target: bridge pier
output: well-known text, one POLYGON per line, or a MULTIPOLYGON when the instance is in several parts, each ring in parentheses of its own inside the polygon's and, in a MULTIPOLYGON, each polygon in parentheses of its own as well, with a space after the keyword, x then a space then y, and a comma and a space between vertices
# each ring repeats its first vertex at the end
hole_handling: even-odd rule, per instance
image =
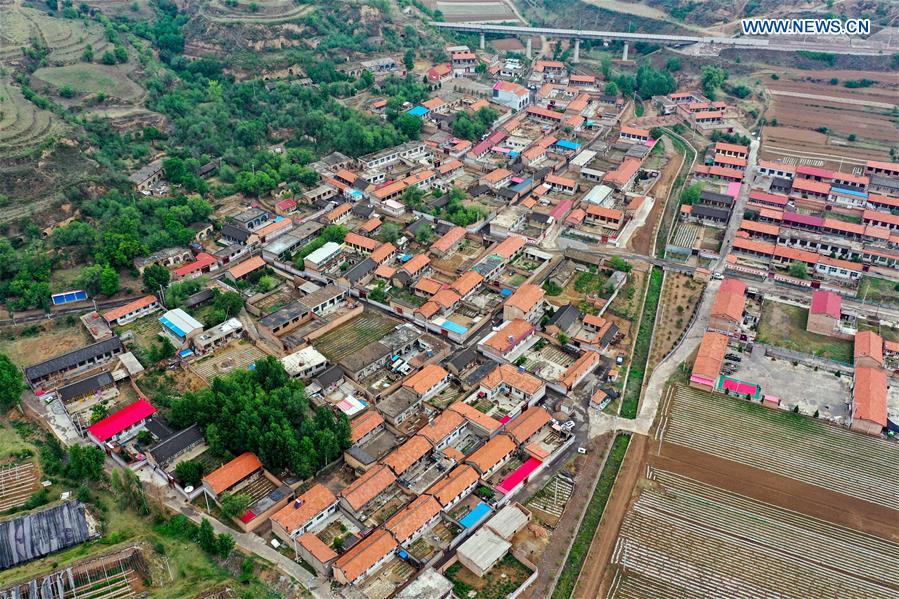
POLYGON ((481 50, 485 50, 485 33, 482 31, 480 34, 479 46, 481 50))
POLYGON ((628 61, 629 44, 628 42, 624 42, 623 49, 622 61, 628 61))
POLYGON ((526 41, 526 56, 528 60, 532 59, 532 38, 527 36, 526 41))
POLYGON ((574 50, 572 62, 575 63, 579 63, 580 42, 580 38, 575 38, 574 43, 574 50))

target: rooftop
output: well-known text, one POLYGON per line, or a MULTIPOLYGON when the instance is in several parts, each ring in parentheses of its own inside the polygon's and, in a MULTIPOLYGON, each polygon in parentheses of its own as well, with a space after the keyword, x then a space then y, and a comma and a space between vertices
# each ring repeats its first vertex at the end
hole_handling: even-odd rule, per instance
POLYGON ((245 452, 209 474, 203 477, 203 482, 217 495, 227 490, 246 478, 263 467, 258 457, 253 452, 245 452))
POLYGON ((335 503, 337 499, 331 491, 320 483, 316 483, 308 490, 299 496, 271 517, 272 521, 282 526, 289 533, 304 526, 320 513, 335 503))

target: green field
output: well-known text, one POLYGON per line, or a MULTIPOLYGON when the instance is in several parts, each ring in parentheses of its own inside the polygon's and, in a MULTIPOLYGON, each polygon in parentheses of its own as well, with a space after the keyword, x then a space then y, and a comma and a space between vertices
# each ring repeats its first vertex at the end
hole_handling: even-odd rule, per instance
POLYGON ((805 331, 808 317, 808 309, 778 302, 766 301, 763 306, 761 318, 758 329, 757 340, 760 342, 785 348, 790 350, 807 353, 848 364, 853 362, 853 345, 851 341, 838 339, 805 331))
POLYGON ((71 66, 41 68, 34 72, 34 78, 58 89, 68 86, 78 94, 94 94, 101 93, 127 101, 133 101, 139 99, 143 92, 142 88, 128 78, 126 73, 121 67, 84 63, 79 63, 71 66))
POLYGON ((314 347, 332 362, 337 362, 385 336, 397 326, 397 321, 368 310, 359 316, 336 328, 313 342, 314 347))
POLYGON ((899 286, 894 282, 883 279, 867 276, 862 277, 857 293, 857 297, 865 301, 886 304, 899 304, 899 286))

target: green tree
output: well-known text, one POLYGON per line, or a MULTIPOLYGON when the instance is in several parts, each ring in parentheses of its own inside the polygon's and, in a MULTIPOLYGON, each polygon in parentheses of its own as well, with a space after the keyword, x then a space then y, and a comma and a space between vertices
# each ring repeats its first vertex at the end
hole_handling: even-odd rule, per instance
POLYGON ((703 188, 701 183, 697 182, 686 188, 681 192, 680 199, 681 204, 692 205, 699 201, 703 188))
POLYGON ((197 534, 197 541, 200 547, 206 552, 210 554, 214 554, 218 553, 218 547, 216 541, 216 536, 211 524, 208 519, 203 518, 197 534))
POLYGON ((379 238, 384 242, 393 243, 399 239, 401 232, 399 226, 391 222, 387 222, 380 225, 379 238))
POLYGON ((623 272, 628 273, 632 270, 633 266, 626 260, 618 256, 613 256, 608 262, 608 266, 614 270, 623 272))
POLYGON ((408 138, 413 139, 417 138, 422 128, 422 119, 407 112, 404 112, 395 119, 394 124, 400 132, 408 138))
POLYGON ((222 311, 228 317, 236 317, 244 307, 244 302, 243 297, 238 293, 229 291, 227 292, 220 292, 216 294, 212 304, 214 308, 222 311))
POLYGON ((151 293, 157 293, 167 288, 169 284, 171 276, 169 270, 158 264, 151 264, 145 268, 142 274, 143 285, 145 290, 151 293))
POLYGON ((5 412, 17 404, 21 395, 25 389, 22 372, 12 362, 6 354, 0 354, 0 408, 5 412))
POLYGON ((120 63, 124 63, 128 61, 128 54, 125 48, 120 45, 116 45, 113 52, 116 61, 120 63))
POLYGON ((221 510, 223 515, 228 518, 239 518, 246 512, 249 505, 252 500, 251 496, 244 494, 236 494, 224 493, 220 499, 221 510))
POLYGON ((432 240, 434 236, 432 229, 428 226, 429 227, 422 227, 417 231, 416 235, 416 239, 420 244, 424 245, 428 245, 432 240))
POLYGON ((660 140, 664 135, 664 129, 660 127, 654 127, 650 129, 650 135, 652 139, 656 140, 660 140))
POLYGON ((604 94, 611 96, 618 96, 620 92, 618 85, 614 82, 611 81, 606 83, 604 90, 604 94))
POLYGON ((66 469, 66 476, 71 479, 79 481, 99 481, 103 479, 103 467, 105 459, 105 454, 100 448, 94 445, 85 446, 76 444, 69 449, 69 459, 66 469))
POLYGON ((101 63, 105 65, 116 65, 116 57, 114 53, 110 51, 105 51, 101 57, 101 63))
POLYGON ((128 467, 114 469, 111 474, 110 485, 113 494, 120 508, 130 508, 136 511, 138 514, 145 515, 149 514, 150 508, 143 491, 142 484, 136 473, 128 467))
POLYGON ((809 277, 808 269, 805 262, 794 261, 789 264, 788 271, 790 275, 796 278, 803 279, 808 279, 809 277))
POLYGON ((99 275, 99 289, 101 294, 108 296, 112 296, 119 291, 119 276, 117 272, 112 266, 105 265, 99 275))
POLYGON ((680 71, 682 67, 682 63, 680 57, 670 57, 666 62, 666 69, 671 72, 675 72, 680 71))
POLYGON ((216 554, 222 559, 227 559, 231 554, 235 546, 235 540, 233 536, 227 533, 220 533, 216 539, 216 554))
POLYGON ((204 473, 204 467, 202 463, 192 460, 187 460, 177 464, 175 471, 175 475, 178 480, 184 487, 189 486, 198 487, 201 482, 201 479, 204 473))
POLYGON ((403 62, 405 67, 408 71, 412 71, 414 67, 415 55, 415 49, 409 48, 404 52, 403 62))
POLYGON ((715 99, 717 95, 717 91, 724 83, 728 77, 728 72, 720 67, 711 65, 705 65, 701 71, 701 85, 704 95, 711 100, 715 99))
POLYGON ((385 285, 383 281, 379 281, 378 283, 369 295, 370 299, 377 302, 382 303, 386 303, 387 295, 385 289, 385 285))
POLYGON ((87 44, 84 49, 82 55, 82 60, 86 62, 93 62, 94 56, 94 52, 91 44, 87 44))

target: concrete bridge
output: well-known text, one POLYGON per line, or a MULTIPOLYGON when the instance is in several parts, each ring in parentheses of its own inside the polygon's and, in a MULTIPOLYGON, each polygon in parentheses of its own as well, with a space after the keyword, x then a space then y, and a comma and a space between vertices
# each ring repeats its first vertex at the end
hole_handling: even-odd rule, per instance
POLYGON ((561 38, 573 40, 574 44, 573 62, 579 62, 580 40, 624 41, 622 60, 627 60, 630 42, 645 42, 676 47, 699 45, 708 47, 714 52, 724 49, 733 48, 785 51, 809 50, 840 54, 863 55, 883 55, 890 45, 850 39, 848 45, 839 45, 787 38, 737 37, 719 37, 687 35, 670 35, 646 33, 547 28, 498 25, 488 23, 468 22, 458 23, 430 22, 433 27, 480 34, 480 48, 485 49, 485 34, 496 34, 526 37, 527 58, 532 58, 531 36, 541 36, 547 38, 561 38))

